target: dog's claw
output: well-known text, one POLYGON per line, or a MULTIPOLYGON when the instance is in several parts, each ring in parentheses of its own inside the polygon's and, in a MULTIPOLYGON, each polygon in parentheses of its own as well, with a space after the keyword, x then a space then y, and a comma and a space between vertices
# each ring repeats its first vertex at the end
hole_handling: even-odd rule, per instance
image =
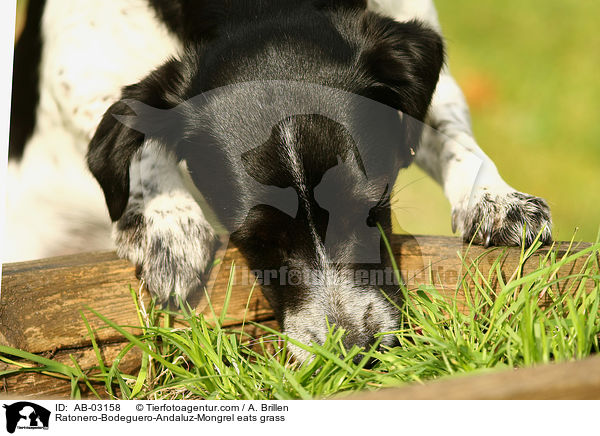
POLYGON ((542 244, 549 244, 552 239, 551 229, 552 225, 550 210, 546 202, 540 198, 518 192, 512 192, 507 194, 493 196, 488 193, 485 194, 467 210, 458 210, 456 215, 457 221, 453 212, 453 226, 458 223, 458 228, 463 234, 463 239, 467 242, 472 241, 477 244, 481 244, 485 247, 496 246, 509 246, 530 245, 539 233, 542 244), (527 230, 523 236, 523 228, 527 230))
POLYGON ((491 245, 491 233, 487 233, 487 237, 486 235, 484 245, 485 248, 489 248, 491 245))
POLYGON ((458 213, 455 209, 452 213, 451 224, 452 232, 456 234, 457 228, 458 213))
POLYGON ((135 275, 138 280, 141 280, 142 278, 143 265, 141 264, 136 264, 135 269, 135 275))

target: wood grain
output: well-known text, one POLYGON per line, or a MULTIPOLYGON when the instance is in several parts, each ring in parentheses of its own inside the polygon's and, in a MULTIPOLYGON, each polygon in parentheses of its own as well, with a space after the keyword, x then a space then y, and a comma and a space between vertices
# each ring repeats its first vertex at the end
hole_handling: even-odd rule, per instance
MULTIPOLYGON (((141 288, 133 267, 127 261, 118 259, 111 251, 52 258, 29 262, 7 264, 3 266, 2 291, 0 302, 0 343, 35 353, 66 348, 70 349, 89 345, 90 341, 80 313, 88 307, 96 310, 119 325, 138 326, 138 320, 129 290, 141 288)), ((466 247, 459 238, 425 236, 398 236, 393 237, 392 246, 408 289, 414 289, 417 285, 431 283, 450 297, 454 297, 457 283, 470 270, 464 266, 478 258, 483 275, 487 277, 490 268, 499 256, 502 275, 506 281, 515 274, 520 256, 520 248, 486 249, 479 247, 466 247), (465 258, 464 265, 458 254, 465 258)), ((208 296, 217 315, 222 311, 231 270, 234 264, 234 283, 228 308, 226 325, 238 324, 243 319, 258 321, 273 319, 273 313, 258 288, 253 288, 254 277, 237 249, 231 247, 216 254, 222 261, 211 272, 208 282, 208 296)), ((96 330, 100 341, 117 342, 121 336, 88 313, 89 320, 96 330)), ((205 295, 196 294, 189 300, 198 313, 202 313, 210 318, 212 314, 205 295)), ((540 250, 526 262, 525 272, 535 270, 547 252, 546 248, 540 250)), ((580 270, 587 256, 583 256, 560 271, 559 276, 566 276, 580 270)), ((555 249, 557 256, 563 256, 567 243, 560 243, 555 249)), ((591 244, 579 243, 572 251, 586 249, 591 244)), ((491 286, 498 288, 498 280, 492 277, 491 286)), ((566 280, 562 285, 565 290, 573 280, 566 280)), ((148 293, 144 292, 144 302, 149 303, 148 293)))
MULTIPOLYGON (((0 305, 0 344, 36 353, 49 353, 67 358, 69 353, 80 352, 84 367, 94 361, 87 330, 81 316, 83 311, 96 333, 97 339, 109 358, 122 346, 123 337, 89 312, 86 308, 92 308, 121 326, 138 326, 139 321, 129 288, 140 292, 144 304, 148 305, 151 299, 136 277, 134 267, 111 252, 97 252, 3 265, 0 305)), ((476 259, 483 275, 493 289, 498 289, 497 271, 489 271, 496 261, 504 282, 515 275, 521 253, 520 248, 502 248, 486 249, 476 246, 468 247, 459 238, 428 236, 409 236, 395 235, 390 243, 409 291, 422 284, 432 284, 449 298, 465 299, 463 294, 456 295, 456 284, 465 276, 472 282, 481 282, 484 278, 474 275, 471 263, 476 259)), ((273 313, 254 281, 254 277, 240 253, 233 247, 223 248, 216 254, 221 263, 214 267, 207 278, 207 293, 191 295, 190 302, 197 312, 211 318, 213 313, 207 302, 209 298, 216 315, 220 314, 224 306, 227 286, 233 269, 233 282, 225 326, 235 326, 246 320, 273 323, 273 313)), ((59 388, 57 381, 33 374, 4 380, 6 388, 21 395, 63 396, 68 394, 68 384, 59 388)), ((529 259, 524 268, 524 274, 539 267, 550 248, 545 246, 529 259)), ((589 256, 585 255, 561 269, 555 278, 566 277, 580 270, 589 256)), ((568 243, 559 243, 552 250, 559 259, 568 249, 568 243)), ((579 243, 569 249, 573 253, 588 248, 591 244, 579 243)), ((561 283, 561 291, 567 292, 574 279, 568 279, 561 283)))
POLYGON ((535 400, 600 399, 600 356, 594 356, 580 361, 556 364, 549 364, 531 368, 509 369, 478 375, 465 375, 427 383, 422 385, 414 384, 399 388, 391 388, 342 397, 337 399, 362 400, 503 400, 535 400))
MULTIPOLYGON (((12 397, 25 399, 30 398, 59 399, 69 398, 71 390, 70 380, 58 378, 43 374, 35 373, 26 373, 3 378, 0 387, 0 398, 12 397)), ((99 365, 94 350, 90 347, 60 350, 55 353, 43 353, 49 358, 69 366, 73 365, 71 357, 75 358, 79 366, 86 372, 99 365)), ((142 353, 136 348, 132 348, 120 361, 119 368, 123 374, 136 374, 140 367, 142 353)), ((115 358, 124 348, 126 344, 122 342, 113 344, 103 344, 101 351, 103 361, 108 365, 112 365, 115 358)), ((80 387, 83 398, 95 398, 91 391, 81 382, 80 387)), ((94 389, 104 398, 110 398, 107 392, 102 384, 95 384, 94 389)), ((0 371, 15 368, 0 362, 0 371)))

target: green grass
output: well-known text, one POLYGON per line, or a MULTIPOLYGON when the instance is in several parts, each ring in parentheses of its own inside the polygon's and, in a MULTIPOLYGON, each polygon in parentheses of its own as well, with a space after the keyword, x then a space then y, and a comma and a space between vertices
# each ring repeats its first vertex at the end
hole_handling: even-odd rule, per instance
POLYGON ((558 256, 553 250, 542 259, 536 272, 522 276, 522 264, 534 253, 536 246, 522 251, 520 265, 509 280, 503 281, 498 260, 486 277, 482 274, 476 261, 465 265, 465 273, 455 292, 465 294, 464 308, 460 309, 456 299, 445 297, 432 286, 422 285, 415 289, 403 289, 406 302, 402 307, 402 328, 395 333, 399 340, 399 346, 385 350, 368 349, 359 365, 352 362, 361 349, 344 349, 342 341, 344 331, 332 329, 325 344, 308 346, 296 342, 277 331, 263 325, 267 334, 256 339, 222 326, 227 314, 219 313, 214 324, 186 310, 175 313, 160 310, 154 305, 144 308, 132 290, 132 298, 140 316, 136 335, 92 309, 83 314, 85 323, 90 315, 100 318, 107 326, 120 332, 129 342, 113 364, 104 362, 96 342, 92 341, 99 364, 91 370, 82 371, 75 360, 67 365, 7 347, 0 347, 0 360, 11 365, 12 369, 0 373, 0 377, 22 372, 39 372, 71 381, 73 398, 79 398, 82 383, 92 389, 100 383, 116 398, 129 399, 261 399, 324 398, 339 394, 430 380, 457 374, 580 359, 599 351, 600 320, 598 314, 600 299, 600 242, 587 249, 558 256), (124 374, 119 369, 119 361, 135 347, 143 352, 139 374, 124 374), (303 365, 293 364, 287 351, 289 341, 304 348, 316 357, 303 365), (566 276, 558 272, 559 268, 573 264, 579 258, 581 269, 566 276), (183 321, 185 328, 173 328, 168 326, 176 317, 183 321), (489 284, 494 279, 499 280, 502 288, 495 293, 489 284), (369 359, 374 359, 375 365, 367 370, 365 366, 369 359))

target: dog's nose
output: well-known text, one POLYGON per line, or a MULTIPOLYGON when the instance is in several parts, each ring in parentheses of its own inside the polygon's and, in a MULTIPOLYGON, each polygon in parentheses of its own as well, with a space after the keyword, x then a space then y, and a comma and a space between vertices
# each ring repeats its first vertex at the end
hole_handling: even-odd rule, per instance
MULTIPOLYGON (((352 332, 348 332, 343 340, 344 347, 348 350, 352 349, 353 346, 357 346, 368 352, 374 344, 375 340, 374 336, 370 336, 363 334, 355 334, 352 332)), ((357 365, 362 361, 365 356, 363 352, 359 352, 353 359, 353 363, 357 365)), ((373 365, 373 361, 371 358, 366 364, 367 368, 373 365)))
MULTIPOLYGON (((359 364, 367 354, 373 349, 375 344, 390 346, 396 345, 397 341, 394 335, 385 334, 382 338, 378 337, 380 333, 389 332, 394 330, 395 322, 392 314, 385 315, 383 309, 375 310, 373 304, 368 304, 365 310, 357 312, 362 314, 356 317, 357 311, 351 312, 354 315, 348 315, 349 312, 338 312, 335 321, 336 326, 345 331, 342 341, 345 349, 349 351, 355 346, 364 350, 357 354, 353 359, 355 364, 359 364)), ((373 361, 371 358, 366 364, 367 367, 372 366, 373 361)))
POLYGON ((374 337, 365 333, 357 331, 354 329, 352 330, 348 329, 343 339, 343 343, 345 348, 349 350, 354 346, 360 347, 366 349, 370 348, 374 341, 374 337))
POLYGON ((375 310, 374 304, 367 304, 364 306, 357 304, 354 308, 344 307, 335 307, 336 310, 328 316, 328 323, 345 332, 342 341, 344 347, 348 352, 355 346, 365 350, 357 354, 353 359, 355 364, 359 364, 364 357, 364 353, 368 353, 377 341, 376 335, 381 332, 389 331, 390 329, 381 310, 375 310))

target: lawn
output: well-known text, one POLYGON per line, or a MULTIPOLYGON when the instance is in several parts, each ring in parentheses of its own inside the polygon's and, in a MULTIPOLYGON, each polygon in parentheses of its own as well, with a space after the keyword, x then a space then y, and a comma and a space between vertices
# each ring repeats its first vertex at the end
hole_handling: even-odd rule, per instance
MULTIPOLYGON (((547 0, 492 2, 479 2, 463 0, 438 0, 436 4, 447 43, 450 68, 463 90, 470 105, 475 136, 481 146, 496 163, 503 177, 516 189, 546 198, 553 211, 555 239, 568 240, 578 227, 577 239, 590 241, 595 239, 600 223, 600 124, 597 119, 600 113, 600 34, 597 30, 597 18, 600 14, 600 3, 592 0, 577 1, 547 0)), ((407 186, 398 200, 397 218, 403 230, 415 234, 451 234, 450 210, 440 188, 424 176, 420 170, 413 168, 401 175, 397 187, 407 186)))

